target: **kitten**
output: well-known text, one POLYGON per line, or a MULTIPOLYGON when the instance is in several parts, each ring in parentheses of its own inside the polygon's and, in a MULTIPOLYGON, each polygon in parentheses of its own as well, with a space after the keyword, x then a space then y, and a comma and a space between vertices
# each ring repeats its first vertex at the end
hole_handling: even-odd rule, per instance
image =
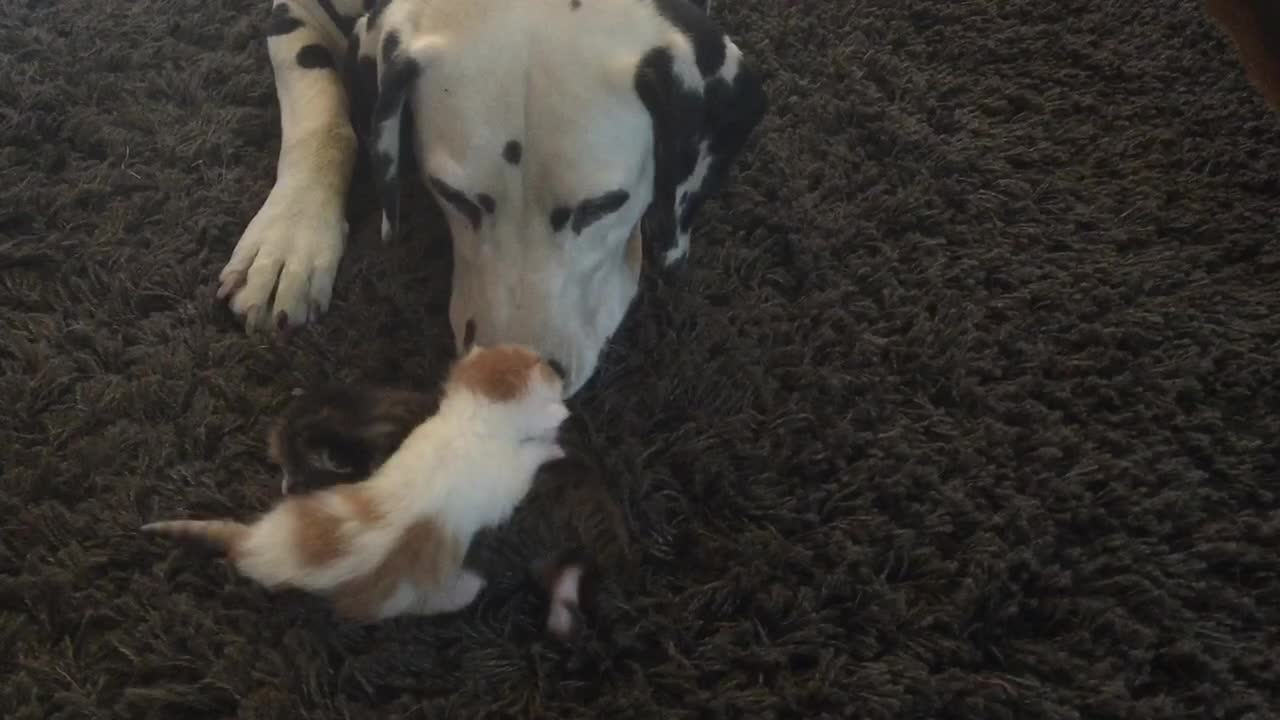
POLYGON ((295 400, 272 427, 268 437, 269 459, 282 469, 281 493, 285 495, 319 489, 366 478, 385 462, 400 446, 413 429, 425 421, 436 410, 434 398, 426 393, 366 385, 345 385, 331 384, 304 393, 295 400))
MULTIPOLYGON (((543 629, 562 641, 573 641, 599 618, 596 597, 604 575, 614 576, 628 565, 629 534, 619 503, 604 481, 602 468, 588 460, 589 448, 568 449, 569 457, 545 465, 534 496, 525 497, 529 510, 493 538, 480 538, 471 559, 492 574, 501 576, 514 566, 527 568, 526 583, 509 589, 519 594, 531 590, 536 611, 543 619, 543 629), (572 549, 539 556, 556 547, 572 549)), ((284 469, 283 494, 309 492, 321 487, 357 481, 377 469, 396 449, 413 428, 432 413, 432 398, 422 393, 365 385, 324 387, 301 394, 273 426, 269 438, 271 460, 284 469)))
POLYGON ((240 573, 270 589, 294 588, 328 597, 340 617, 369 623, 405 614, 453 613, 469 605, 485 585, 485 579, 462 563, 475 533, 505 522, 529 490, 540 466, 564 456, 556 435, 570 413, 562 401, 562 377, 535 352, 519 345, 472 349, 450 369, 438 410, 409 433, 402 444, 366 479, 286 498, 254 522, 180 520, 150 523, 142 531, 203 539, 225 550, 240 573))

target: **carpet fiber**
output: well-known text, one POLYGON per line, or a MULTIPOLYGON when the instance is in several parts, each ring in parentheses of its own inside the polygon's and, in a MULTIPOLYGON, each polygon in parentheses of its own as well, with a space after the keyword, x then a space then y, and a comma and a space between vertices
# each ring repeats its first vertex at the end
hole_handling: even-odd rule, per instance
POLYGON ((0 716, 7 718, 348 718, 516 716, 547 718, 1264 718, 1280 713, 1280 182, 1280 128, 1196 2, 835 0, 716 2, 718 15, 767 76, 772 108, 726 192, 706 209, 687 272, 650 278, 595 381, 574 401, 577 433, 630 528, 630 561, 613 567, 593 634, 568 648, 538 633, 531 593, 518 589, 518 564, 576 536, 553 484, 542 485, 509 528, 493 537, 494 591, 460 617, 357 627, 336 623, 318 600, 257 590, 212 554, 135 533, 141 523, 168 516, 246 515, 269 506, 280 490, 264 455, 265 429, 297 388, 334 378, 432 388, 447 364, 448 248, 428 201, 415 202, 406 242, 380 250, 370 192, 353 200, 353 245, 341 269, 332 312, 287 345, 245 335, 212 297, 217 272, 273 182, 279 117, 263 38, 266 0, 0 1, 0 716))

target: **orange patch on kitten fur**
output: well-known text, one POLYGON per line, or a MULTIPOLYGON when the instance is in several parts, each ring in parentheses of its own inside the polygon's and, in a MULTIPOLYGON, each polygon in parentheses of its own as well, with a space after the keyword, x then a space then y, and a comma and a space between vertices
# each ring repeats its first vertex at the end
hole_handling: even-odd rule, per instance
POLYGON ((349 538, 344 529, 349 518, 333 512, 328 503, 330 498, 336 498, 351 514, 349 519, 357 521, 357 527, 376 524, 384 515, 373 500, 359 486, 342 486, 334 488, 329 493, 298 497, 293 507, 293 520, 297 536, 295 541, 303 564, 310 567, 322 567, 338 560, 349 550, 349 538))
POLYGON ((559 378, 550 367, 544 363, 539 355, 524 347, 515 345, 500 345, 485 350, 457 365, 451 374, 450 381, 479 394, 494 402, 503 403, 518 399, 526 393, 529 383, 535 379, 533 371, 536 367, 541 380, 547 382, 554 382, 559 378))
POLYGON ((365 621, 375 618, 404 581, 423 586, 442 586, 462 563, 464 553, 461 544, 442 530, 433 519, 423 519, 407 527, 393 548, 373 570, 336 588, 334 603, 336 611, 346 618, 365 621))
POLYGON ((292 506, 293 522, 296 536, 294 540, 301 563, 307 567, 323 567, 339 559, 347 551, 346 540, 342 533, 344 520, 323 506, 326 497, 319 495, 299 497, 292 506))
MULTIPOLYGON (((329 595, 339 616, 358 621, 377 620, 382 609, 405 582, 424 587, 441 586, 461 567, 464 554, 462 544, 441 529, 435 519, 428 518, 409 524, 380 562, 367 571, 334 587, 329 595)), ((281 508, 292 515, 291 521, 295 530, 293 541, 300 560, 306 568, 321 568, 339 560, 350 550, 349 537, 369 529, 366 525, 378 522, 383 516, 358 487, 342 487, 331 491, 287 500, 281 508), (326 499, 335 495, 350 503, 351 517, 336 515, 326 505, 326 499), (353 520, 355 525, 346 536, 343 532, 345 524, 353 520)), ((149 524, 143 530, 192 537, 208 541, 226 551, 231 559, 239 558, 252 526, 227 520, 204 521, 183 520, 149 524)))

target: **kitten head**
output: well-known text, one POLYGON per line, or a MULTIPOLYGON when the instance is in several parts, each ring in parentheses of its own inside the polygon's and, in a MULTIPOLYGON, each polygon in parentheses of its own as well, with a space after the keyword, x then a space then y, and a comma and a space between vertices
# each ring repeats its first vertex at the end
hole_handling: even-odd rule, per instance
POLYGON ((431 398, 422 393, 374 386, 331 384, 301 394, 272 427, 269 437, 269 458, 282 469, 282 493, 305 492, 337 484, 363 480, 379 467, 400 445, 410 432, 429 417, 433 410, 431 398))
POLYGON ((442 406, 464 403, 484 413, 487 422, 512 430, 522 439, 553 439, 560 425, 570 414, 562 401, 564 376, 555 366, 529 347, 515 344, 506 344, 486 347, 474 346, 453 365, 446 381, 442 406))

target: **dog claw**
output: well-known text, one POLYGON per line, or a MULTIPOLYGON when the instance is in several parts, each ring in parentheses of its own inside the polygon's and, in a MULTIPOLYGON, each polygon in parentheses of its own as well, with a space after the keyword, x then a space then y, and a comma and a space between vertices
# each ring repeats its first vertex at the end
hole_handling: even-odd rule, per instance
POLYGON ((246 328, 250 333, 256 335, 269 330, 270 326, 270 310, 260 305, 253 305, 246 309, 244 313, 246 328))
POLYGON ((216 298, 220 301, 224 300, 233 294, 245 284, 246 276, 243 272, 234 272, 227 275, 222 281, 216 294, 216 298))

